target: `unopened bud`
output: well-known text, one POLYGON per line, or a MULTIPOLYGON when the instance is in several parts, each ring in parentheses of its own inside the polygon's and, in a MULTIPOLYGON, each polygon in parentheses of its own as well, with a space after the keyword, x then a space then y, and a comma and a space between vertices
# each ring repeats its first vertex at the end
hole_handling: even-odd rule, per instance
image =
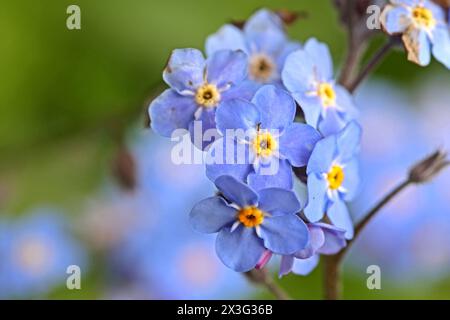
POLYGON ((422 183, 426 182, 430 180, 440 172, 445 167, 450 164, 449 160, 447 158, 447 153, 442 150, 438 150, 418 163, 410 170, 409 175, 409 181, 416 183, 422 183))

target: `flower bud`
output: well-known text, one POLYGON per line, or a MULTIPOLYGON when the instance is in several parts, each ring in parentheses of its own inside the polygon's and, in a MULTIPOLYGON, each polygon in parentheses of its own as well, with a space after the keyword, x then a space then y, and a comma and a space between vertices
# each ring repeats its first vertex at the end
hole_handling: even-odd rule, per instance
POLYGON ((437 150, 435 152, 416 164, 409 172, 409 181, 416 183, 422 183, 426 182, 430 180, 441 171, 445 167, 450 164, 450 162, 447 158, 447 153, 442 150, 437 150))

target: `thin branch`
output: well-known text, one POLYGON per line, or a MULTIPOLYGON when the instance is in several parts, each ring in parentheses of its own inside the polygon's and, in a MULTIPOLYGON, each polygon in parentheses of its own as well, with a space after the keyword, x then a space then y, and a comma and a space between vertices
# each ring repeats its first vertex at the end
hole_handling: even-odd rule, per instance
POLYGON ((264 286, 269 291, 279 300, 291 300, 290 296, 279 286, 276 283, 268 272, 264 269, 253 269, 243 274, 245 274, 251 282, 257 283, 264 286))
POLYGON ((375 68, 382 60, 394 45, 397 42, 392 37, 384 46, 379 49, 360 72, 356 78, 346 87, 351 94, 355 90, 368 75, 369 73, 375 69, 375 68))

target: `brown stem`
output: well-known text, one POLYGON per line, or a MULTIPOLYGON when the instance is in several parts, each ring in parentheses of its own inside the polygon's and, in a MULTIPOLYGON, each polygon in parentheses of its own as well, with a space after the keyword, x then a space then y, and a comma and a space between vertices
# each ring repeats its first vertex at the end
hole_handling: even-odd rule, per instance
POLYGON ((341 289, 342 284, 341 277, 341 265, 336 261, 337 255, 323 257, 324 267, 323 287, 324 289, 324 298, 327 300, 337 300, 341 299, 342 287, 341 289))
POLYGON ((347 86, 348 91, 351 93, 355 90, 368 75, 377 66, 390 50, 396 42, 392 37, 386 44, 377 51, 367 64, 360 72, 356 78, 349 84, 347 86))
POLYGON ((266 287, 278 300, 291 300, 288 294, 279 286, 276 283, 271 276, 266 270, 262 269, 253 269, 245 273, 245 274, 251 281, 262 285, 266 287))

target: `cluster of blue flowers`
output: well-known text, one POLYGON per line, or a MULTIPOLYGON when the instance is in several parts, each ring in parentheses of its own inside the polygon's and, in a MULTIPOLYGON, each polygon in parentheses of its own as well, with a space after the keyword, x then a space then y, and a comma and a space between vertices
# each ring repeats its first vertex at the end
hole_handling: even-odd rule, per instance
MULTIPOLYGON (((327 45, 313 38, 302 45, 287 38, 282 21, 277 14, 263 8, 248 19, 242 29, 226 24, 216 33, 208 37, 206 43, 207 59, 196 49, 174 49, 162 77, 170 87, 151 103, 149 110, 153 131, 168 138, 177 129, 188 130, 194 144, 204 152, 206 160, 206 175, 218 189, 217 195, 201 201, 195 205, 190 214, 191 223, 196 230, 206 233, 217 233, 216 252, 223 263, 235 271, 244 272, 264 266, 273 254, 281 256, 280 276, 289 273, 306 274, 314 268, 320 254, 334 254, 341 250, 353 236, 353 223, 346 204, 357 195, 359 183, 358 156, 362 130, 356 120, 358 114, 351 94, 334 80, 332 59, 327 45), (294 171, 306 183, 307 197, 301 200, 294 190, 294 171), (202 123, 202 134, 211 129, 217 134, 214 138, 197 140, 194 128, 196 122, 202 123)), ((437 22, 433 27, 433 55, 443 63, 449 56, 443 34, 437 22)), ((412 1, 394 1, 394 5, 400 3, 412 1)))

